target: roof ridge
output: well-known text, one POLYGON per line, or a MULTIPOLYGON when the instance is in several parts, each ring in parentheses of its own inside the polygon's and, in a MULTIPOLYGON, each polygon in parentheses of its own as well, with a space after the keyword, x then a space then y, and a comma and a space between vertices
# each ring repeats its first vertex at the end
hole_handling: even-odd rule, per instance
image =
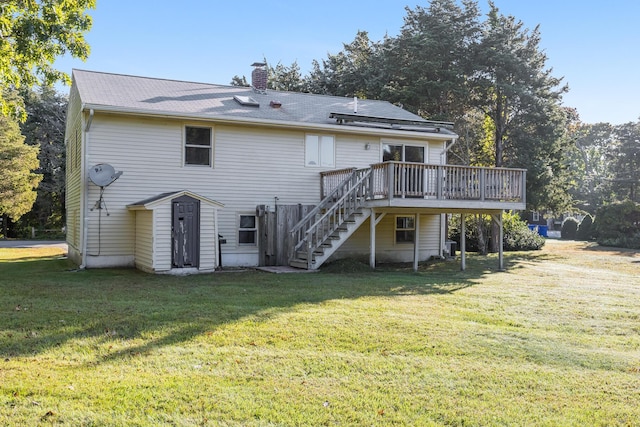
POLYGON ((225 85, 213 83, 204 82, 200 82, 178 79, 174 79, 161 77, 143 76, 138 75, 121 73, 111 72, 107 72, 91 70, 79 69, 73 68, 72 73, 77 71, 87 73, 107 75, 125 77, 142 79, 147 80, 165 81, 170 82, 180 83, 195 84, 200 85, 221 87, 236 88, 242 88, 242 86, 225 85))
MULTIPOLYGON (((188 80, 159 77, 142 76, 138 75, 113 72, 108 72, 73 68, 72 72, 79 72, 97 74, 116 76, 134 78, 146 80, 165 81, 170 82, 192 84, 207 86, 213 86, 223 88, 228 88, 251 90, 255 92, 251 86, 239 86, 219 84, 218 83, 200 82, 188 80)), ((351 99, 354 97, 347 96, 320 94, 309 92, 283 91, 272 89, 266 89, 266 95, 274 95, 279 93, 284 94, 290 94, 329 98, 333 98, 342 100, 347 99, 351 99)), ((385 100, 380 100, 358 97, 358 100, 366 103, 382 103, 396 106, 394 104, 385 100)))

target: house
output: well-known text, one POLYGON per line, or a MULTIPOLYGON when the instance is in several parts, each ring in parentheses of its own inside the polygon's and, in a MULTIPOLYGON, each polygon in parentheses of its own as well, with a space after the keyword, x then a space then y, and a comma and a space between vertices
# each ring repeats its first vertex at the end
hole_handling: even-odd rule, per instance
POLYGON ((447 151, 457 138, 449 123, 427 121, 388 102, 267 90, 265 64, 254 64, 251 87, 235 87, 78 70, 74 70, 66 125, 67 171, 66 210, 69 257, 83 268, 129 266, 156 273, 208 272, 224 266, 290 265, 314 270, 328 260, 352 255, 369 257, 372 268, 378 262, 417 262, 444 255, 445 245, 445 214, 489 213, 500 223, 502 210, 525 208, 525 171, 517 169, 461 167, 446 164, 447 151))

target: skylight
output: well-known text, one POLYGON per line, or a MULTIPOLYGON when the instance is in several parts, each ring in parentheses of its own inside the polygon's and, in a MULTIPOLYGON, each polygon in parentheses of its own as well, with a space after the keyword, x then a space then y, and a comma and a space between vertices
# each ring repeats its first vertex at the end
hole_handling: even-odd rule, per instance
POLYGON ((259 107, 259 103, 254 99, 249 96, 236 96, 238 95, 234 96, 234 100, 240 104, 241 105, 246 106, 259 107))

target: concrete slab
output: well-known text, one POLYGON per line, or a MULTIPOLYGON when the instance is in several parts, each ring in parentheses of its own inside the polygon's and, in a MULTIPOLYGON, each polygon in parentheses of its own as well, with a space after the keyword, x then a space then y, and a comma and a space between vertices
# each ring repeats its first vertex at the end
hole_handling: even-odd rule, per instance
POLYGON ((295 268, 288 266, 264 266, 260 267, 256 267, 257 270, 278 274, 293 273, 314 273, 318 270, 308 270, 295 268))

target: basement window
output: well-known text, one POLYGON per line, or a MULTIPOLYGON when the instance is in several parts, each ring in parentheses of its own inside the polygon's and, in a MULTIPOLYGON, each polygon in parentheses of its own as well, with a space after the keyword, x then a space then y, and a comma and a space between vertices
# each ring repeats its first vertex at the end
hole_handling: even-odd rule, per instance
POLYGON ((415 216, 396 216, 395 237, 395 244, 414 243, 415 241, 415 216))
POLYGON ((239 220, 239 226, 238 243, 241 245, 257 245, 257 230, 256 215, 240 215, 239 220))

